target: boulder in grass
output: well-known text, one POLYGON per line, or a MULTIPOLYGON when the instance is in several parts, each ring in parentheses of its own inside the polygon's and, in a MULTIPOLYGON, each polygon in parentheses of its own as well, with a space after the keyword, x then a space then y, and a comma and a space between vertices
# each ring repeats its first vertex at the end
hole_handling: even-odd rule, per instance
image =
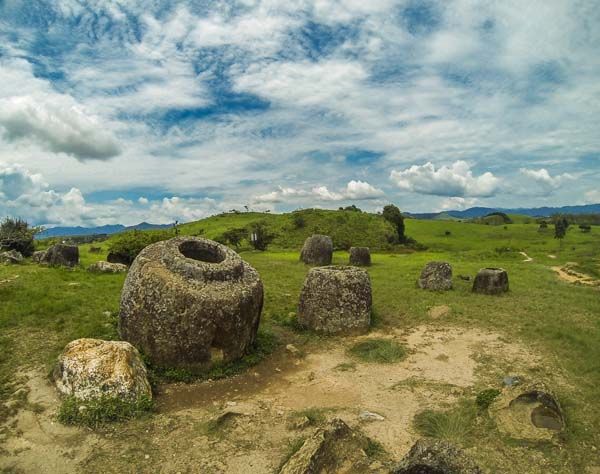
POLYGON ((351 247, 349 253, 350 253, 349 260, 350 265, 357 266, 371 266, 371 260, 370 249, 367 247, 351 247))
POLYGON ((300 256, 300 260, 306 264, 322 266, 330 265, 332 261, 333 251, 333 243, 331 238, 325 235, 315 234, 305 240, 300 256))
POLYGON ((121 273, 126 272, 128 268, 126 265, 118 263, 112 263, 104 261, 98 261, 88 266, 88 271, 95 273, 121 273))
POLYGON ((60 266, 73 267, 79 264, 79 248, 75 245, 61 244, 57 244, 48 248, 41 259, 41 263, 53 266, 60 266))
POLYGON ((137 349, 127 342, 121 341, 107 341, 85 338, 72 341, 65 348, 59 359, 54 371, 54 381, 59 392, 65 396, 70 396, 83 401, 95 400, 105 397, 114 397, 122 399, 135 401, 143 397, 151 399, 152 395, 145 366, 137 349))
POLYGON ((484 268, 479 271, 474 281, 472 290, 473 292, 494 295, 508 292, 509 288, 509 281, 507 271, 501 268, 484 268))
POLYGON ((233 361, 246 355, 255 341, 263 303, 263 286, 258 272, 231 249, 214 241, 197 237, 178 237, 153 244, 143 249, 131 266, 122 291, 120 310, 120 329, 122 337, 142 350, 154 366, 190 369, 204 369, 215 363, 233 361))
POLYGON ((446 291, 452 289, 452 268, 450 264, 445 262, 429 262, 424 268, 418 280, 418 285, 420 288, 434 291, 446 291))
POLYGON ((42 263, 45 257, 46 253, 46 251, 41 250, 39 251, 35 251, 32 256, 32 261, 35 263, 42 263))
POLYGON ((22 263, 23 259, 24 259, 23 255, 19 252, 15 250, 11 250, 0 253, 0 262, 6 264, 17 264, 22 263))
POLYGON ((311 269, 306 278, 300 296, 298 319, 300 326, 322 333, 329 334, 365 332, 369 327, 371 318, 372 295, 370 278, 366 270, 350 266, 326 266, 311 269))
POLYGON ((133 260, 130 256, 122 253, 114 252, 109 252, 107 256, 107 261, 110 263, 118 263, 123 264, 128 266, 132 264, 133 260))
POLYGON ((396 468, 392 470, 392 474, 482 474, 481 469, 460 449, 448 442, 441 440, 436 440, 420 439, 413 446, 409 452, 396 468))

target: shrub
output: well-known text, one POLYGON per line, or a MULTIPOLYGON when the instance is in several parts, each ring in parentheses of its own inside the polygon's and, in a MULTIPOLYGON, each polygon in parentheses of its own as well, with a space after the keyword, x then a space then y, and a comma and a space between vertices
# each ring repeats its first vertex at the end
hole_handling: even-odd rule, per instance
POLYGON ((276 235, 272 233, 268 230, 267 224, 263 221, 259 221, 251 224, 250 227, 250 231, 251 235, 250 242, 256 251, 257 250, 263 251, 267 249, 268 245, 275 239, 276 235))
POLYGON ((487 389, 478 393, 475 401, 477 406, 482 409, 487 409, 501 393, 498 389, 487 389))
POLYGON ((580 226, 579 224, 579 228, 583 233, 587 233, 591 232, 591 226, 586 224, 581 224, 580 226))
POLYGON ((406 240, 405 233, 405 229, 404 218, 401 212, 398 207, 392 204, 389 204, 384 207, 382 214, 385 220, 389 222, 393 225, 397 232, 398 236, 398 240, 401 244, 406 240))
POLYGON ((19 218, 6 218, 0 225, 0 250, 14 250, 20 252, 23 256, 28 257, 32 255, 35 249, 34 240, 34 236, 41 230, 38 228, 30 227, 27 222, 19 218))
POLYGON ((292 212, 292 218, 293 224, 295 229, 300 229, 305 227, 306 226, 306 222, 304 216, 298 212, 294 212, 293 214, 292 212))
POLYGON ((356 357, 365 362, 386 363, 393 363, 402 360, 406 355, 406 349, 401 345, 389 339, 367 339, 356 344, 350 348, 349 352, 352 356, 356 357))
POLYGON ((124 256, 133 261, 135 258, 144 248, 153 243, 171 238, 174 235, 169 231, 155 231, 149 232, 134 230, 134 231, 122 233, 113 238, 109 245, 108 252, 124 256))
POLYGON ((218 241, 230 245, 232 245, 238 248, 243 239, 247 237, 248 231, 244 228, 234 228, 224 232, 221 237, 218 241))

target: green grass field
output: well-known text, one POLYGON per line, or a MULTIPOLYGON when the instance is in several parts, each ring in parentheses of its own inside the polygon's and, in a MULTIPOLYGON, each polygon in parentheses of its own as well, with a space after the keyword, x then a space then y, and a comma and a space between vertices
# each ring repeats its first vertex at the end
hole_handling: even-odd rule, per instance
MULTIPOLYGON (((519 341, 543 356, 544 366, 539 375, 558 387, 557 392, 566 411, 568 426, 560 448, 549 446, 517 446, 519 455, 538 450, 545 458, 550 472, 580 472, 598 456, 590 447, 600 447, 600 405, 600 289, 561 282, 550 267, 577 261, 588 274, 598 277, 600 261, 600 227, 594 227, 591 233, 584 234, 572 226, 562 244, 553 238, 552 228, 540 234, 536 223, 501 226, 479 225, 461 222, 406 220, 406 234, 428 247, 427 251, 413 253, 386 251, 374 253, 369 271, 373 287, 375 324, 378 329, 415 327, 420 324, 441 325, 449 323, 428 319, 427 312, 430 307, 443 304, 452 307, 451 324, 469 328, 484 328, 499 332, 508 340, 519 341), (511 291, 502 298, 471 294, 471 282, 460 280, 457 275, 474 275, 480 267, 501 266, 509 272, 511 291), (423 266, 430 260, 448 260, 454 267, 455 289, 445 293, 434 293, 416 289, 415 282, 423 266), (519 252, 525 252, 534 260, 527 263, 519 252)), ((54 360, 67 342, 82 337, 118 339, 116 325, 120 292, 125 275, 100 275, 87 273, 84 267, 91 262, 105 258, 109 242, 102 242, 103 254, 90 254, 88 245, 81 246, 81 267, 73 270, 40 267, 31 263, 0 268, 0 326, 0 422, 4 422, 25 403, 19 375, 29 367, 42 367, 49 372, 54 360)), ((304 227, 279 238, 268 252, 243 250, 241 255, 259 271, 265 286, 265 305, 261 323, 263 328, 274 331, 283 343, 295 336, 293 318, 307 267, 298 261, 298 253, 304 234, 319 226, 313 215, 308 215, 304 227)), ((181 233, 214 237, 228 228, 244 226, 258 218, 269 220, 284 234, 292 225, 290 216, 256 215, 249 213, 209 219, 181 226, 181 233)), ((359 236, 352 244, 386 248, 388 226, 378 216, 370 216, 372 226, 360 227, 359 236)), ((490 435, 484 436, 480 426, 460 435, 457 443, 487 448, 499 446, 510 451, 515 445, 490 435)), ((353 212, 345 212, 336 217, 328 214, 319 231, 338 230, 338 240, 352 238, 353 212)), ((348 252, 337 251, 333 263, 347 264, 348 252)))

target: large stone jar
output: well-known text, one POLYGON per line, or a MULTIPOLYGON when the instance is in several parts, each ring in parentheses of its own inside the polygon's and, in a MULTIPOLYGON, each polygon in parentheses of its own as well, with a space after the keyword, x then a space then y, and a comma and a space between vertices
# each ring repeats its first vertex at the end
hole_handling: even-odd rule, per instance
POLYGON ((123 338, 138 347, 153 365, 163 367, 192 368, 204 368, 218 361, 228 362, 239 358, 246 354, 256 338, 263 302, 263 285, 256 270, 244 261, 237 253, 225 246, 211 240, 195 237, 178 237, 148 246, 136 257, 127 276, 121 296, 120 319, 120 330, 123 338))
POLYGON ((300 326, 319 332, 328 334, 365 332, 369 327, 371 318, 372 297, 370 279, 367 272, 363 269, 350 266, 327 266, 310 269, 301 292, 299 305, 298 320, 300 326))
POLYGON ((303 262, 310 265, 317 265, 319 266, 330 265, 332 261, 333 249, 333 244, 332 239, 328 236, 317 234, 307 238, 301 250, 300 259, 303 262))
POLYGON ((479 271, 475 278, 472 290, 473 292, 487 294, 501 294, 509 291, 509 281, 507 272, 501 268, 484 268, 479 271))

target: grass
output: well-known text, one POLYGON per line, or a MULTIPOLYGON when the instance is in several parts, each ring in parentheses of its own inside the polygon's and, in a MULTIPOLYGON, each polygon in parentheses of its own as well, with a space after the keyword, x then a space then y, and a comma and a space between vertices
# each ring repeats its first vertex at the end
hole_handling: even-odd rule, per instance
POLYGON ((371 363, 392 363, 397 362, 405 358, 406 354, 406 349, 401 345, 389 339, 377 339, 373 338, 362 341, 356 344, 349 349, 349 354, 354 357, 364 362, 371 363))
POLYGON ((429 437, 449 441, 461 445, 469 438, 473 430, 477 414, 474 404, 467 402, 463 402, 456 407, 446 411, 425 410, 417 414, 413 421, 415 427, 421 435, 429 437))
MULTIPOLYGON (((596 401, 600 384, 600 322, 598 289, 571 285, 559 280, 549 267, 574 262, 591 275, 600 259, 600 227, 594 226, 591 233, 582 233, 571 225, 561 249, 551 230, 539 233, 537 224, 521 222, 505 226, 489 226, 456 221, 425 221, 410 219, 406 221, 406 234, 429 247, 427 251, 411 253, 380 251, 371 253, 373 265, 367 269, 372 282, 374 310, 378 319, 378 331, 413 328, 422 324, 434 326, 451 324, 467 328, 480 328, 498 332, 507 340, 523 343, 547 365, 539 374, 555 386, 569 422, 562 449, 544 453, 548 469, 557 472, 583 472, 593 453, 589 446, 600 447, 600 409, 596 401), (499 266, 508 270, 511 292, 494 299, 470 292, 472 283, 454 278, 454 290, 444 293, 424 292, 414 286, 422 267, 431 260, 443 260, 452 263, 455 275, 473 275, 483 266, 499 266), (453 307, 452 320, 434 321, 427 316, 428 308, 443 304, 453 307), (533 258, 533 262, 523 263, 522 250, 533 258)), ((117 339, 116 317, 124 274, 91 275, 84 268, 92 262, 105 259, 109 242, 102 242, 103 254, 89 253, 90 244, 80 246, 82 267, 70 270, 32 265, 0 266, 0 280, 12 279, 0 285, 0 423, 14 414, 15 407, 24 405, 24 385, 20 374, 31 368, 49 372, 62 348, 71 340, 82 337, 117 339)), ((265 287, 265 298, 260 330, 276 334, 281 344, 294 343, 305 334, 298 333, 292 322, 307 267, 298 261, 298 252, 303 238, 319 220, 318 213, 307 216, 306 226, 275 242, 268 252, 242 251, 242 257, 259 271, 265 287)), ((182 233, 191 234, 203 229, 203 235, 214 237, 226 229, 264 218, 283 229, 292 224, 292 217, 250 213, 218 217, 182 226, 182 233)), ((499 437, 471 436, 470 442, 490 452, 513 449, 499 437)), ((430 414, 430 425, 440 425, 431 432, 453 432, 442 425, 459 426, 458 419, 446 414, 446 422, 430 414)), ((245 370, 249 365, 215 369, 214 378, 245 370)), ((244 362, 255 363, 267 356, 270 350, 260 350, 244 362)), ((379 223, 359 235, 362 240, 382 231, 379 223)), ((348 252, 339 251, 334 253, 334 263, 341 264, 348 261, 348 252)), ((352 370, 352 361, 339 365, 338 370, 352 370)), ((309 339, 306 348, 307 352, 320 343, 309 339)), ((336 214, 325 213, 327 222, 336 222, 336 214)), ((173 380, 186 374, 168 374, 173 380)), ((366 244, 375 248, 380 239, 366 244)), ((471 409, 477 412, 477 405, 471 401, 471 409)), ((348 216, 349 224, 357 217, 348 216)))
POLYGON ((480 409, 485 410, 488 408, 501 393, 499 389, 485 389, 477 394, 476 399, 476 404, 480 409))
POLYGON ((87 401, 83 402, 73 397, 69 397, 63 400, 57 415, 57 419, 63 424, 84 426, 92 428, 96 428, 109 422, 118 422, 140 417, 149 413, 153 408, 153 401, 147 397, 141 397, 134 401, 125 400, 117 397, 103 397, 96 400, 87 401))
POLYGON ((306 418, 307 421, 304 427, 309 426, 317 426, 323 424, 326 420, 325 413, 329 410, 321 408, 310 408, 306 409, 293 412, 290 416, 290 419, 293 423, 306 418))

